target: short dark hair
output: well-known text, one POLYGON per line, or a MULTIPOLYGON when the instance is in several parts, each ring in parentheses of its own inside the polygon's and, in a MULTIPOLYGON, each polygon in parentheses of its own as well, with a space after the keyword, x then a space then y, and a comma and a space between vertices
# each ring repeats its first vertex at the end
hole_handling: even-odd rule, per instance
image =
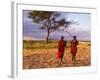
POLYGON ((61 39, 64 39, 64 36, 61 36, 61 39))
POLYGON ((76 36, 74 34, 73 38, 76 39, 76 36))

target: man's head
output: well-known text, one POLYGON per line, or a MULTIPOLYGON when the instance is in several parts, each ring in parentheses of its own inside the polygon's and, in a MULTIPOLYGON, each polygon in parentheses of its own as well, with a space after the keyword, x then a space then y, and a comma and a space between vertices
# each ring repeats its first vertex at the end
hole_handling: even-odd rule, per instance
POLYGON ((61 40, 65 39, 64 38, 64 36, 61 36, 61 40))
POLYGON ((76 39, 76 36, 74 34, 73 39, 76 39))

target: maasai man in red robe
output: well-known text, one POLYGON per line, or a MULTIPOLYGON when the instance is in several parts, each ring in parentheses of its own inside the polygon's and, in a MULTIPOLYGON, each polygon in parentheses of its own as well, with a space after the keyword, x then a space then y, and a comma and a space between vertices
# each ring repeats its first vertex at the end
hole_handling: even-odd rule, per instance
POLYGON ((71 51, 72 57, 72 61, 75 61, 76 59, 77 48, 78 42, 75 35, 74 37, 73 35, 73 40, 71 42, 71 51))
POLYGON ((56 55, 56 58, 60 59, 59 60, 60 65, 61 65, 64 53, 64 52, 66 45, 65 40, 64 42, 64 38, 65 37, 61 36, 61 39, 58 43, 58 51, 56 55))

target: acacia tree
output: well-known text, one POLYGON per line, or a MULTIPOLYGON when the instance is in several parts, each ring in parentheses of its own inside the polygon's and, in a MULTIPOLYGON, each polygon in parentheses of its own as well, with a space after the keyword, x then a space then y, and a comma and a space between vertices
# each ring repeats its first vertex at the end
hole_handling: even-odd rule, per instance
POLYGON ((40 29, 43 29, 47 31, 46 42, 48 42, 49 37, 50 33, 54 32, 54 31, 59 29, 59 27, 63 27, 61 26, 67 27, 71 24, 73 23, 71 21, 67 21, 63 18, 61 18, 61 14, 59 12, 55 12, 41 11, 32 11, 30 12, 29 13, 29 18, 31 18, 34 23, 38 23, 42 25, 41 27, 40 25, 40 29))

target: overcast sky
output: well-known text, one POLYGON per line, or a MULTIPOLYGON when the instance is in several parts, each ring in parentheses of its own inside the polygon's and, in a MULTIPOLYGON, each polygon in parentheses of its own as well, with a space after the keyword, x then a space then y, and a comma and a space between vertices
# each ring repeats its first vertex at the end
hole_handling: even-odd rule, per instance
MULTIPOLYGON (((76 24, 71 25, 71 27, 68 27, 66 30, 70 32, 72 35, 76 35, 78 40, 88 40, 88 42, 91 38, 91 14, 85 13, 77 13, 63 12, 58 12, 62 15, 60 16, 70 21, 71 20, 75 21, 76 22, 78 23, 76 24)), ((23 13, 23 34, 24 40, 44 40, 46 36, 46 31, 44 30, 39 29, 40 24, 33 23, 32 20, 33 19, 28 18, 28 13, 31 11, 24 10, 23 13)), ((65 40, 68 40, 73 39, 67 34, 69 33, 56 31, 50 34, 50 36, 51 39, 61 39, 59 38, 63 35, 65 38, 65 40)))

